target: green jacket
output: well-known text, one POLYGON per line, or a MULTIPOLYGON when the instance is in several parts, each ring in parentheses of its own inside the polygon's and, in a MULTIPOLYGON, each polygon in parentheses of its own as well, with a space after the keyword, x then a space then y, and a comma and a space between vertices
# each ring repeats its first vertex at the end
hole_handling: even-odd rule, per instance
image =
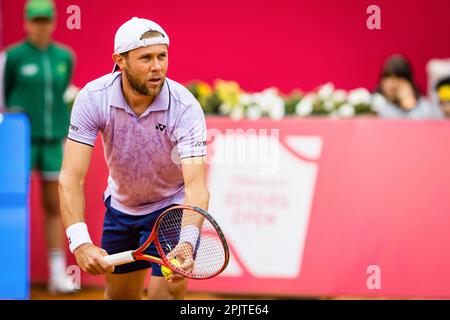
POLYGON ((67 135, 69 122, 69 113, 67 105, 63 100, 63 96, 70 82, 73 71, 74 57, 71 50, 54 43, 45 50, 39 49, 27 40, 9 47, 0 60, 0 83, 2 87, 0 91, 0 108, 3 101, 6 109, 20 110, 29 115, 31 123, 31 134, 33 140, 54 140, 61 139, 67 135))

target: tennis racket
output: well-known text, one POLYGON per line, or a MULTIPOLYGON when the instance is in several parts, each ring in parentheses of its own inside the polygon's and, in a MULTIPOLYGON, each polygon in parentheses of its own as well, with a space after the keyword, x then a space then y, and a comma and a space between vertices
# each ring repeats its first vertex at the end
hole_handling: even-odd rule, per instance
POLYGON ((175 272, 191 279, 208 279, 218 275, 226 268, 229 261, 229 249, 225 238, 219 226, 209 213, 197 207, 182 205, 178 205, 168 209, 159 216, 148 239, 138 249, 114 254, 104 257, 107 262, 112 265, 119 265, 129 263, 138 260, 143 260, 163 265, 175 272), (144 254, 144 250, 153 242, 161 258, 144 254))

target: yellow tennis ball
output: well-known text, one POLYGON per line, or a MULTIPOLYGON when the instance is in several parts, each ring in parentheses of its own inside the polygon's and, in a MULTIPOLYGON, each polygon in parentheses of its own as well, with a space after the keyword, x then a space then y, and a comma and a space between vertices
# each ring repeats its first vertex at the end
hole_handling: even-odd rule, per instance
MULTIPOLYGON (((171 269, 163 265, 162 267, 161 265, 161 269, 163 276, 167 279, 168 279, 172 276, 173 272, 171 269)), ((171 264, 172 264, 177 267, 180 267, 181 265, 181 263, 175 258, 171 258, 173 259, 170 259, 171 264)))

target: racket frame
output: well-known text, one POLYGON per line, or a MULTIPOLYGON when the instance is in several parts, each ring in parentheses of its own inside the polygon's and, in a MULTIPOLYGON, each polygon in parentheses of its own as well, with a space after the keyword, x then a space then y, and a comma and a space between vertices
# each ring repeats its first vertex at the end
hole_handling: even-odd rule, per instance
POLYGON ((173 271, 182 275, 187 278, 199 280, 205 280, 216 276, 225 270, 229 262, 230 257, 228 244, 219 225, 209 213, 198 207, 186 205, 177 205, 167 209, 158 217, 148 238, 138 249, 123 252, 104 257, 107 261, 107 262, 115 265, 126 264, 138 260, 142 260, 166 266, 173 271), (210 222, 216 230, 222 243, 225 256, 222 268, 215 273, 207 277, 198 278, 183 270, 171 264, 160 244, 157 233, 157 229, 161 220, 171 210, 189 210, 194 211, 204 216, 204 218, 210 222), (161 258, 150 255, 144 254, 143 253, 153 241, 157 250, 161 258))

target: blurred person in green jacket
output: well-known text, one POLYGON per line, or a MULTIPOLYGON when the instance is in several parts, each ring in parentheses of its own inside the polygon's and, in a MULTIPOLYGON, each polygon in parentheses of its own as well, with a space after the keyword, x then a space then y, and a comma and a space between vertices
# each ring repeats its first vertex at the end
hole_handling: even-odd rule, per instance
POLYGON ((49 291, 56 294, 73 292, 75 288, 69 283, 66 273, 66 259, 65 240, 60 215, 58 195, 58 177, 62 162, 63 148, 63 143, 68 131, 69 119, 69 111, 67 105, 64 101, 63 96, 71 80, 74 63, 74 55, 70 49, 53 41, 52 37, 56 24, 55 6, 52 0, 28 0, 24 9, 26 38, 22 41, 7 48, 0 56, 0 108, 4 107, 8 111, 17 111, 26 113, 29 117, 31 124, 31 161, 32 169, 40 173, 42 184, 42 202, 45 213, 45 233, 48 250, 49 276, 48 287, 49 291))

